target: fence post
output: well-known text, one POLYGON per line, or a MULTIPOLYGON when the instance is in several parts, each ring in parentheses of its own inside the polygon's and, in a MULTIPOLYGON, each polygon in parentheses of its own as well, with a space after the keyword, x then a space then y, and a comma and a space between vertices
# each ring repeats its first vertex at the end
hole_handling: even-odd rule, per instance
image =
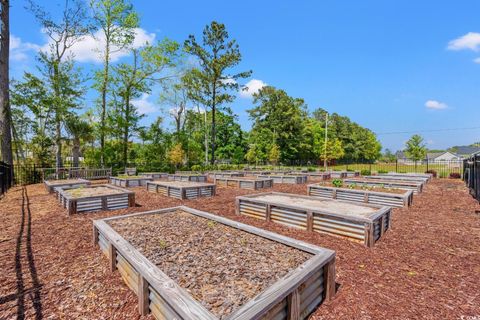
POLYGON ((429 171, 429 162, 428 157, 427 155, 426 162, 426 170, 429 171))
POLYGON ((396 160, 395 172, 398 173, 398 157, 396 160))

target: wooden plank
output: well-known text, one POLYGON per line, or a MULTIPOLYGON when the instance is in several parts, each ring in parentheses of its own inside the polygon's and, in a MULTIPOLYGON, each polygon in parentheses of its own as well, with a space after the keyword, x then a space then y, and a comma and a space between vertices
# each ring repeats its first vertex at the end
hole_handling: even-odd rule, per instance
POLYGON ((138 291, 138 305, 139 313, 143 316, 147 315, 149 312, 149 284, 141 274, 139 272, 138 291))
POLYGON ((112 272, 116 270, 117 258, 116 259, 117 253, 117 252, 115 248, 112 244, 113 243, 109 242, 108 246, 108 250, 109 266, 111 272, 112 270, 112 272))
POLYGON ((335 273, 336 275, 335 266, 335 257, 329 262, 328 262, 324 268, 325 298, 328 302, 334 298, 336 292, 335 273))
POLYGON ((300 306, 300 300, 299 291, 300 290, 296 289, 287 297, 287 302, 288 310, 287 319, 290 320, 300 320, 300 311, 301 313, 300 306))

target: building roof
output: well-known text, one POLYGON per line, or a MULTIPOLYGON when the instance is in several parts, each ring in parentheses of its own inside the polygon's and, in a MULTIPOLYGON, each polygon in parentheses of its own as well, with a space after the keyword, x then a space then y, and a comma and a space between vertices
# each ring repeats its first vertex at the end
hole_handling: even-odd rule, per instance
POLYGON ((460 155, 469 155, 480 152, 480 147, 470 146, 459 146, 455 148, 456 153, 460 155))

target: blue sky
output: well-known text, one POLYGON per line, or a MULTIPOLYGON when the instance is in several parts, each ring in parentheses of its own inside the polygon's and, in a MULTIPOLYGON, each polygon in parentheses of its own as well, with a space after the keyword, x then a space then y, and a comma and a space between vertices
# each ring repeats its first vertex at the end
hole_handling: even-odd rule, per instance
MULTIPOLYGON (((132 1, 141 18, 139 40, 168 38, 182 42, 192 33, 199 37, 204 26, 213 20, 225 23, 231 36, 238 41, 243 57, 239 70, 253 70, 252 83, 271 85, 286 90, 291 96, 304 98, 310 110, 320 107, 344 115, 378 133, 383 146, 395 150, 400 149, 413 132, 420 132, 430 148, 441 148, 480 141, 480 129, 437 131, 443 129, 480 127, 480 1, 452 1, 384 1, 379 0, 349 1, 132 1), (402 134, 381 134, 390 132, 409 132, 402 134)), ((13 0, 11 6, 11 33, 15 42, 12 51, 11 75, 18 78, 25 69, 32 69, 35 53, 46 41, 32 15, 24 9, 25 0, 13 0)), ((154 120, 161 112, 157 102, 158 89, 152 95, 143 97, 137 103, 146 114, 145 124, 154 120)), ((244 129, 248 129, 250 125, 246 111, 253 103, 248 96, 239 96, 231 107, 238 115, 244 129)), ((90 46, 86 42, 77 53, 80 65, 88 71, 100 66, 86 51, 90 46)), ((43 1, 49 10, 57 10, 56 1, 43 1)), ((91 105, 96 94, 90 91, 86 104, 91 105)))

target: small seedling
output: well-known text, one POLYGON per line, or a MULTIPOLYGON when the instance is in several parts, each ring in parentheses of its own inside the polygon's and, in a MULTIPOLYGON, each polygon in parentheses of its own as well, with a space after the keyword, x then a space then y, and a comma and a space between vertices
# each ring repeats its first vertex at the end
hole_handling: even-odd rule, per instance
POLYGON ((334 179, 333 181, 332 179, 332 184, 333 186, 339 188, 337 187, 342 187, 343 183, 344 182, 340 179, 334 179))
POLYGON ((160 240, 159 245, 160 248, 162 249, 166 249, 168 246, 167 242, 163 240, 160 240))
POLYGON ((207 226, 210 228, 211 228, 215 227, 216 223, 216 222, 211 220, 207 222, 207 226))

